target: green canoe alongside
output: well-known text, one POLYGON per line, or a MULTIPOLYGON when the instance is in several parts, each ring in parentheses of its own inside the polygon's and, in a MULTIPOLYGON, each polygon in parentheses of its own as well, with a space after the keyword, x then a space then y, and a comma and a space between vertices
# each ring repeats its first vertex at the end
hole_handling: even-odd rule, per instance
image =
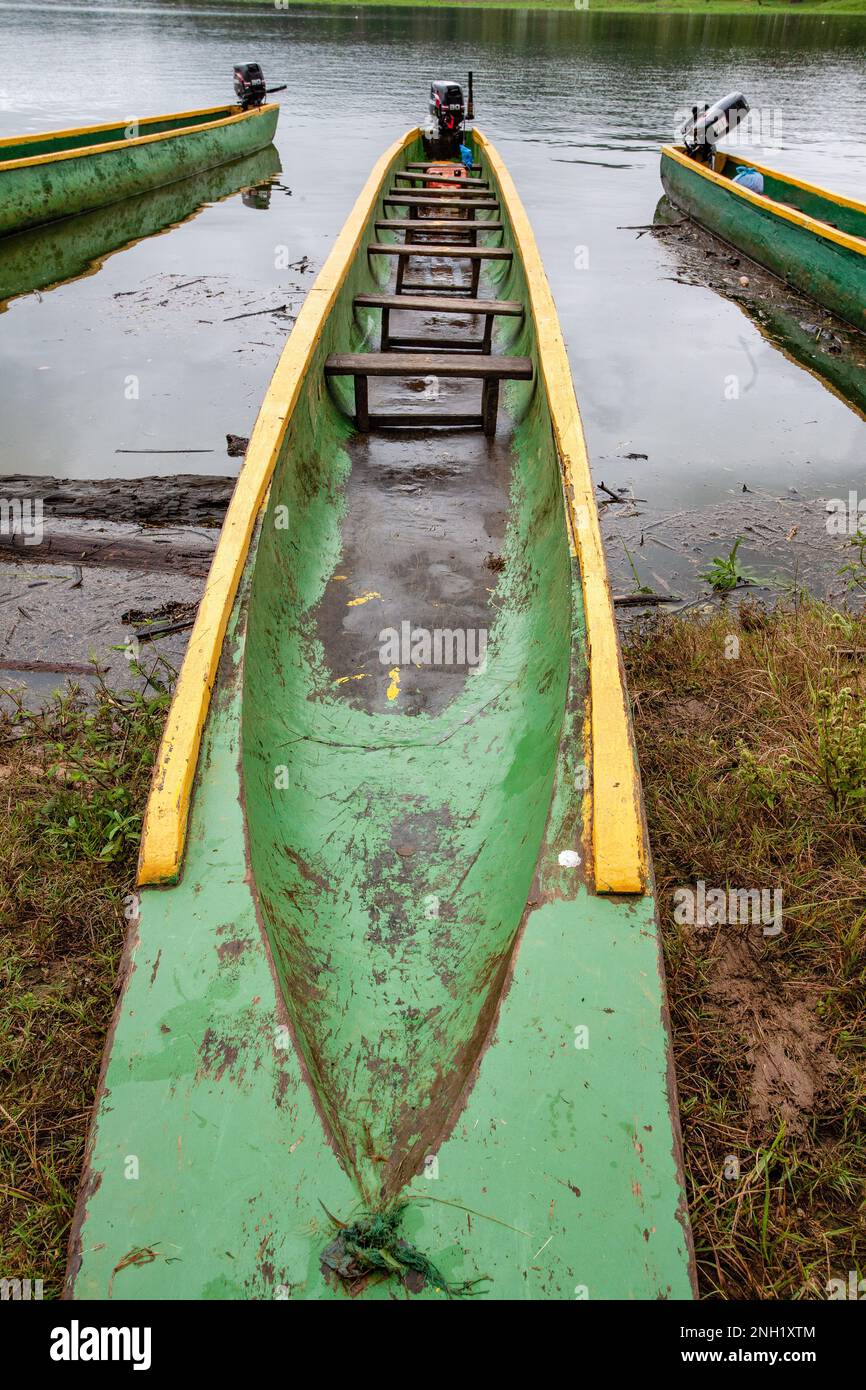
POLYGON ((264 149, 275 137, 279 105, 269 104, 243 112, 235 105, 152 118, 138 122, 85 127, 74 130, 0 140, 0 236, 44 224, 137 195, 264 149))
MULTIPOLYGON (((505 303, 487 365, 510 371, 495 431, 375 428, 378 408, 463 413, 478 385, 427 373, 422 353, 406 387, 371 378, 371 432, 362 432, 360 399, 336 369, 347 352, 380 362, 381 307, 362 302, 391 292, 392 255, 370 247, 400 244, 417 189, 395 191, 393 175, 424 155, 417 130, 382 155, 307 299, 266 395, 227 518, 172 706, 145 820, 138 900, 71 1241, 68 1292, 78 1298, 442 1299, 457 1292, 492 1299, 691 1298, 692 1277, 657 925, 631 734, 589 471, 561 333, 527 218, 497 151, 475 131, 480 177, 476 245, 511 253, 485 262, 478 295, 505 303), (418 634, 485 629, 484 658, 436 666, 418 634), (373 1274, 357 1254, 367 1243, 380 1263, 373 1274)), ((408 274, 446 296, 458 266, 448 254, 413 258, 408 274)))
POLYGON ((716 154, 714 169, 694 161, 682 147, 665 146, 661 155, 661 179, 669 200, 700 223, 799 290, 862 331, 866 329, 866 205, 818 188, 758 164, 750 165, 764 175, 764 193, 759 195, 732 183, 739 160, 723 153, 716 154))
POLYGON ((254 154, 170 185, 58 222, 0 238, 0 312, 18 296, 51 289, 95 271, 113 254, 195 216, 204 207, 276 177, 282 170, 277 149, 272 145, 254 154))

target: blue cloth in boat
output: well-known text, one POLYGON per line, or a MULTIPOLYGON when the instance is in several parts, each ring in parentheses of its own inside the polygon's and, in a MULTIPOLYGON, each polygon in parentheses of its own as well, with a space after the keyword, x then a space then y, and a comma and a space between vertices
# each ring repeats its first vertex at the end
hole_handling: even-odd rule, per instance
POLYGON ((460 155, 463 165, 471 170, 473 159, 472 151, 467 146, 460 144, 460 155))
POLYGON ((738 166, 736 176, 731 181, 756 193, 762 194, 764 190, 764 181, 763 176, 759 171, 747 166, 738 166))

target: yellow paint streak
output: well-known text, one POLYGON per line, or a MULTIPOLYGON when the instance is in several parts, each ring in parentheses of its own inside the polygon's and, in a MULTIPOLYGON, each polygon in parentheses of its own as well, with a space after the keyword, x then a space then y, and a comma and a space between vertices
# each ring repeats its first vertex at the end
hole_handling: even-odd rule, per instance
MULTIPOLYGON (((275 102, 244 112, 236 111, 232 114, 206 123, 183 127, 174 130, 82 147, 67 151, 50 152, 42 155, 5 161, 0 164, 0 173, 12 170, 135 147, 239 123, 279 108, 275 102)), ((88 130, 98 131, 116 126, 119 122, 112 122, 106 126, 86 127, 76 131, 48 132, 32 138, 41 140, 83 133, 88 130)), ((151 122, 162 119, 178 119, 185 115, 193 116, 198 113, 190 112, 173 116, 150 118, 151 122)), ((223 111, 231 108, 214 108, 223 111)), ((140 127, 148 122, 139 122, 140 127)))
POLYGON ((398 697, 400 688, 400 668, 394 668, 389 671, 391 682, 387 689, 386 693, 388 701, 393 701, 398 697))
MULTIPOLYGON (((739 197, 770 213, 823 238, 866 257, 866 239, 838 230, 827 223, 785 205, 767 196, 737 185, 730 179, 698 163, 678 147, 667 145, 662 148, 662 153, 692 172, 718 185, 734 196, 739 197)), ((845 199, 831 192, 798 180, 762 165, 752 164, 750 166, 769 176, 866 214, 866 205, 845 199)))
POLYGON ((246 457, 228 509, 169 712, 144 818, 138 875, 139 885, 175 882, 180 871, 186 835, 190 801, 201 740, 224 638, 258 514, 264 503, 288 423, 299 396, 310 358, 360 245, 365 228, 390 165, 419 132, 414 128, 386 150, 374 167, 303 306, 281 356, 256 421, 246 457))
POLYGON ((362 673, 336 678, 334 684, 341 685, 350 681, 358 681, 365 678, 368 673, 362 673))
POLYGON ((641 812, 641 794, 634 752, 616 627, 588 457, 568 359, 556 310, 529 220, 502 159, 483 134, 476 130, 475 137, 499 186, 500 200, 510 219, 514 243, 522 258, 536 333, 539 366, 546 389, 568 500, 571 526, 581 570, 587 631, 592 742, 592 835, 595 883, 597 892, 641 892, 645 890, 647 863, 641 812))
POLYGON ((382 595, 377 591, 368 591, 368 592, 347 602, 347 606, 351 607, 363 605, 374 599, 382 599, 382 595))

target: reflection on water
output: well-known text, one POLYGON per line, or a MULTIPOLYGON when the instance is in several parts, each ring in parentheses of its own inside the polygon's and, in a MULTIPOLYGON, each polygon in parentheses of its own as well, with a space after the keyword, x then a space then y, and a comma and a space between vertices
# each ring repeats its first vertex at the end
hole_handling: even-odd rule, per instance
POLYGON ((271 146, 248 157, 177 183, 33 230, 0 238, 0 312, 17 296, 53 287, 99 269, 109 255, 195 216, 207 204, 217 202, 242 190, 244 206, 266 210, 270 201, 271 180, 282 171, 276 147, 271 146))
POLYGON ((658 203, 653 221, 654 227, 665 229, 665 248, 671 250, 692 282, 703 284, 736 303, 766 339, 820 380, 843 401, 866 420, 866 336, 778 280, 765 270, 688 219, 663 196, 658 203), (748 281, 745 287, 739 283, 742 276, 748 281))
POLYGON ((660 238, 623 229, 650 224, 659 196, 659 145, 672 136, 676 111, 742 87, 777 145, 751 149, 752 157, 858 197, 866 186, 866 104, 862 101, 866 27, 861 19, 791 15, 640 16, 538 11, 244 7, 0 5, 3 51, 16 54, 14 86, 7 67, 0 79, 0 135, 208 105, 230 98, 232 63, 257 59, 271 84, 288 80, 277 139, 286 188, 255 218, 241 197, 227 197, 163 236, 140 239, 93 274, 64 285, 44 297, 17 298, 0 318, 0 470, 73 476, 127 476, 178 467, 230 473, 238 464, 225 456, 225 433, 248 435, 289 323, 278 316, 233 317, 300 301, 312 277, 280 266, 320 265, 377 155, 423 113, 430 78, 475 72, 477 119, 503 153, 531 215, 562 319, 597 476, 611 486, 628 485, 660 507, 697 506, 735 492, 745 480, 769 489, 837 492, 862 483, 866 423, 781 351, 767 332, 709 289, 678 284, 660 238), (210 449, 202 456, 130 455, 118 449, 210 449), (751 383, 735 402, 724 391, 732 373, 751 383), (139 398, 127 400, 124 383, 131 374, 141 382, 139 398))

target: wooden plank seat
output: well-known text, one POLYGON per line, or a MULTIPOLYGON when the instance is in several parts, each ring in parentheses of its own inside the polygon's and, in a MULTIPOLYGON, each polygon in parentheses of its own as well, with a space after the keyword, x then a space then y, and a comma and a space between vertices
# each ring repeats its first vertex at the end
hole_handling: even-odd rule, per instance
POLYGON ((466 220, 471 220, 477 211, 499 211, 500 203, 494 199, 487 199, 479 196, 462 198, 455 195, 446 195, 441 198, 420 194, 402 193, 398 190, 383 197, 383 206, 408 207, 411 215, 418 215, 421 208, 430 208, 437 210, 447 207, 465 210, 466 220))
POLYGON ((514 254, 511 248, 501 247, 478 247, 443 245, 428 242, 422 246, 416 245, 407 246, 403 243, 386 243, 372 242, 367 245, 367 255, 383 254, 397 255, 403 258, 416 256, 460 258, 474 260, 496 259, 503 260, 511 260, 514 254))
MULTIPOLYGON (((422 284, 406 285, 404 279, 406 267, 411 258, 416 257, 443 259, 468 259, 471 263, 471 282, 468 288, 470 297, 477 297, 479 283, 481 262, 485 260, 512 261, 514 253, 510 247, 481 247, 464 245, 431 243, 417 244, 372 242, 367 247, 367 255, 389 255, 398 257, 398 264, 395 289, 398 294, 404 289, 441 290, 441 286, 426 286, 422 284)), ((467 287, 455 286, 458 291, 467 287)))
POLYGON ((503 223, 497 220, 479 221, 470 221, 460 218, 441 219, 397 218, 386 218, 375 222, 376 232, 385 230, 402 231, 406 233, 405 244, 408 244, 410 235, 414 236, 420 233, 429 234, 452 234, 472 238, 471 244, 477 245, 478 232, 499 232, 503 230, 503 223))
POLYGON ((467 188, 465 181, 457 181, 453 191, 449 188, 402 188, 398 185, 393 185, 387 192, 387 196, 399 198, 400 202, 407 203, 417 198, 424 202, 446 202, 450 205, 456 201, 463 202, 469 205, 487 205, 492 196, 489 191, 467 188))
POLYGON ((495 435, 499 396, 499 385, 502 380, 533 380, 533 366, 530 358, 483 355, 464 355, 444 353, 352 353, 331 355, 325 363, 326 377, 351 375, 354 379, 356 429, 363 434, 381 427, 480 426, 488 437, 495 435), (421 376, 482 380, 481 414, 477 415, 461 414, 412 415, 370 414, 368 398, 368 377, 417 377, 421 376))
POLYGON ((458 186, 462 188, 475 189, 489 189, 489 182, 484 179, 472 177, 460 177, 453 175, 430 174, 405 170, 395 170, 393 175, 394 179, 400 179, 422 184, 427 183, 438 185, 458 186))
POLYGON ((414 232, 432 230, 451 230, 463 232, 493 230, 501 230, 504 224, 498 219, 471 220, 463 218, 439 218, 419 219, 385 218, 375 222, 376 229, 410 229, 414 232))
MULTIPOLYGON (((423 161, 409 161, 406 167, 408 170, 417 169, 424 171, 428 170, 432 166, 439 166, 443 167, 452 163, 457 165, 458 161, 454 160, 444 160, 428 159, 423 161)), ((483 170, 481 164, 472 164, 470 172, 475 173, 479 173, 483 170)))
POLYGON ((408 294, 358 294, 354 300, 354 306, 361 308, 377 308, 381 310, 381 335, 380 352, 386 352, 401 349, 438 348, 489 354, 492 349, 493 320, 496 316, 511 317, 523 317, 525 311, 522 301, 473 299, 445 296, 415 296, 408 294), (392 311, 426 312, 447 315, 484 317, 484 333, 481 342, 469 340, 396 336, 390 333, 390 316, 392 311))

